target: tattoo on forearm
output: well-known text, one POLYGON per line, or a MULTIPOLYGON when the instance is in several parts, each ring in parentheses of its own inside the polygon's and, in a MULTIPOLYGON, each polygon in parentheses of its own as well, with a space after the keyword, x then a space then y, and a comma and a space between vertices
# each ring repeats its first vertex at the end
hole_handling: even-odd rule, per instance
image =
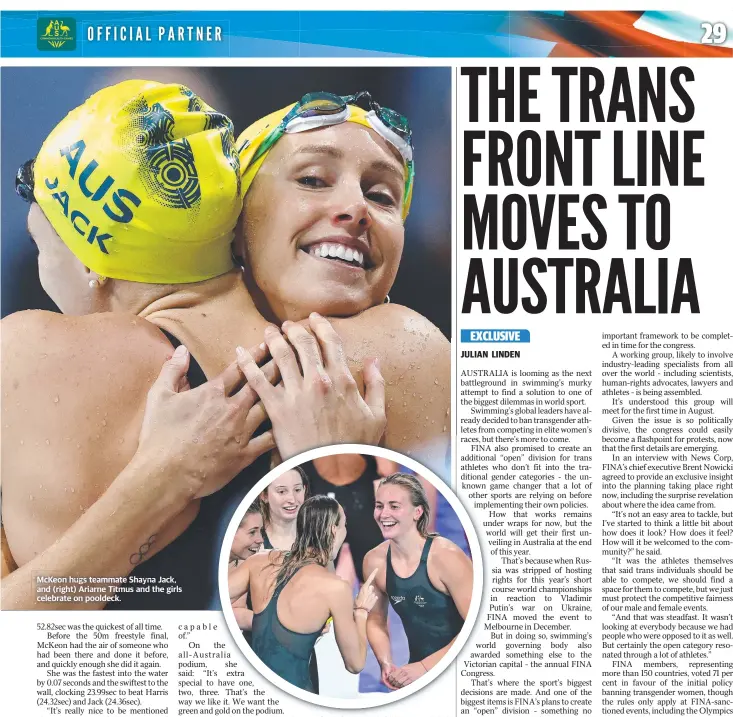
POLYGON ((140 563, 144 560, 147 553, 148 553, 156 539, 157 535, 153 534, 148 538, 146 542, 141 545, 137 553, 133 553, 130 557, 130 564, 136 565, 140 563))

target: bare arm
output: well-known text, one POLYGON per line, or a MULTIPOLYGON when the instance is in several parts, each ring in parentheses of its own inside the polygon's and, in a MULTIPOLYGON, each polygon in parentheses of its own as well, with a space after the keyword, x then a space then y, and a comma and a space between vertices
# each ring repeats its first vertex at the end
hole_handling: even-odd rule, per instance
MULTIPOLYGON (((439 550, 435 550, 434 563, 429 569, 449 593, 461 617, 465 620, 469 609, 473 586, 473 566, 471 561, 462 550, 452 543, 442 540, 439 550)), ((455 637, 447 645, 424 658, 418 663, 412 663, 398 669, 393 673, 392 678, 397 686, 405 686, 421 676, 438 664, 447 653, 455 642, 455 637)))
MULTIPOLYGON (((124 578, 155 549, 156 539, 171 521, 186 513, 190 522, 196 511, 195 500, 212 486, 223 485, 259 455, 272 447, 272 436, 266 434, 250 441, 235 442, 234 438, 251 435, 262 419, 254 416, 247 425, 255 395, 244 390, 229 399, 225 387, 241 377, 235 363, 219 377, 192 391, 186 390, 187 351, 180 349, 164 366, 149 393, 137 450, 132 459, 91 506, 52 545, 2 579, 3 606, 7 609, 85 609, 105 607, 105 601, 47 602, 38 600, 34 575, 50 574, 66 578, 124 578)), ((108 598, 115 592, 111 589, 104 593, 108 598)), ((81 579, 77 584, 96 584, 81 579)))
POLYGON ((329 607, 333 620, 336 641, 342 656, 346 669, 352 673, 358 673, 362 671, 366 662, 367 646, 366 625, 369 612, 373 607, 376 600, 376 594, 372 584, 376 574, 375 570, 363 584, 356 598, 352 598, 350 585, 345 581, 338 579, 333 581, 333 587, 329 595, 329 607))
MULTIPOLYGON (((377 597, 375 605, 371 611, 367 623, 367 634, 369 643, 381 669, 382 682, 391 689, 395 688, 386 680, 394 668, 391 651, 391 644, 388 623, 388 600, 386 594, 376 587, 377 597)), ((377 569, 381 563, 371 550, 364 558, 363 569, 364 574, 377 569)))
MULTIPOLYGON (((176 477, 165 467, 141 457, 132 461, 105 492, 57 542, 35 558, 2 579, 3 609, 92 609, 105 607, 106 601, 86 602, 38 602, 36 575, 84 578, 89 576, 114 578, 128 575, 144 555, 156 534, 171 517, 171 509, 180 512, 188 502, 175 485, 176 477)), ((109 590, 108 597, 115 591, 109 590)))
POLYGON ((446 539, 441 538, 441 550, 437 551, 435 556, 436 560, 437 576, 450 595, 461 617, 465 620, 469 610, 473 588, 473 564, 470 558, 456 545, 446 539))
POLYGON ((238 627, 243 630, 248 631, 252 631, 252 624, 254 613, 253 611, 246 607, 233 607, 233 611, 238 627))
POLYGON ((18 568, 14 561, 9 547, 7 541, 4 528, 0 526, 1 563, 0 566, 1 571, 0 576, 4 578, 18 568))
POLYGON ((374 609, 370 613, 367 625, 367 631, 369 642, 373 652, 381 667, 384 676, 385 667, 388 673, 393 665, 388 621, 388 605, 387 596, 379 590, 377 603, 374 609))
POLYGON ((229 598, 232 603, 239 599, 248 592, 250 580, 250 572, 248 564, 252 558, 249 560, 243 561, 235 568, 230 573, 228 577, 229 598))
POLYGON ((359 382, 361 369, 366 357, 378 356, 386 387, 386 428, 381 445, 406 454, 420 461, 440 476, 448 478, 447 461, 450 444, 450 344, 435 326, 422 316, 405 307, 392 304, 375 307, 349 319, 332 319, 332 324, 341 337, 352 371, 359 382))

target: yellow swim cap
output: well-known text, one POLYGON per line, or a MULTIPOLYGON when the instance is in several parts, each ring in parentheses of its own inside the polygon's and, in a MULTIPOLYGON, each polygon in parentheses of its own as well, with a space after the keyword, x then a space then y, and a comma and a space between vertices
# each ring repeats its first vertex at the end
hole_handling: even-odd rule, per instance
POLYGON ((271 131, 275 129, 282 120, 295 105, 295 103, 280 110, 274 112, 256 121, 243 131, 236 140, 240 163, 242 195, 245 196, 262 164, 268 155, 272 147, 263 152, 255 159, 256 154, 271 131))
POLYGON ((34 163, 34 197, 62 240, 83 264, 103 276, 147 283, 191 283, 221 275, 233 267, 230 250, 234 227, 241 209, 241 182, 231 120, 208 106, 186 86, 131 79, 101 90, 71 112, 54 129, 44 143, 34 163))
MULTIPOLYGON (((365 91, 345 98, 327 93, 313 93, 305 96, 300 102, 291 104, 256 121, 241 133, 236 142, 238 151, 242 176, 242 196, 246 195, 256 175, 275 143, 284 133, 301 131, 348 122, 352 122, 376 131, 400 152, 405 166, 405 190, 402 206, 402 216, 403 220, 407 217, 412 199, 414 180, 414 168, 411 139, 399 137, 377 114, 374 109, 368 111, 354 104, 342 103, 342 111, 319 115, 299 116, 295 108, 308 107, 310 99, 332 101, 334 108, 341 101, 365 96, 371 98, 365 91)), ((402 116, 390 110, 385 110, 388 112, 406 122, 402 116)), ((380 112, 385 111, 373 102, 380 112)))

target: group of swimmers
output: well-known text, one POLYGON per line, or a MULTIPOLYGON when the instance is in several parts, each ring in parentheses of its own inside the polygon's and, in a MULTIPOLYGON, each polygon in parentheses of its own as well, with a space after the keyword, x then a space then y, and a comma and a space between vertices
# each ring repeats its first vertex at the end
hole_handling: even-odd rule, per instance
POLYGON ((428 672, 450 649, 466 618, 472 593, 473 575, 472 562, 456 544, 429 531, 430 505, 420 478, 401 472, 383 478, 377 485, 374 516, 384 541, 367 553, 362 564, 365 578, 355 598, 350 583, 337 576, 331 566, 347 535, 347 515, 334 497, 323 495, 308 496, 308 482, 301 469, 284 472, 262 492, 256 505, 248 508, 234 537, 230 554, 229 595, 239 627, 251 633, 250 643, 254 652, 268 668, 300 689, 315 692, 312 658, 315 642, 332 620, 336 641, 347 671, 358 673, 365 667, 367 640, 380 665, 383 684, 392 690, 407 686, 428 672), (393 662, 387 613, 389 603, 401 618, 409 648, 409 663, 398 667, 393 662))
MULTIPOLYGON (((216 553, 229 517, 253 483, 269 469, 276 451, 283 457, 333 443, 378 443, 412 455, 442 473, 449 442, 449 343, 425 318, 404 307, 385 303, 399 266, 415 176, 411 132, 406 119, 363 93, 347 96, 315 92, 253 124, 235 140, 231 121, 183 85, 131 80, 99 91, 65 117, 48 136, 37 155, 17 171, 16 192, 29 203, 28 232, 37 248, 40 283, 64 314, 35 311, 14 313, 2 321, 3 445, 3 607, 38 609, 31 575, 48 571, 76 576, 122 576, 133 571, 174 575, 183 592, 172 596, 124 595, 115 608, 216 608, 216 553), (432 371, 414 371, 420 361, 432 371)), ((71 607, 65 603, 43 603, 43 609, 71 607)))

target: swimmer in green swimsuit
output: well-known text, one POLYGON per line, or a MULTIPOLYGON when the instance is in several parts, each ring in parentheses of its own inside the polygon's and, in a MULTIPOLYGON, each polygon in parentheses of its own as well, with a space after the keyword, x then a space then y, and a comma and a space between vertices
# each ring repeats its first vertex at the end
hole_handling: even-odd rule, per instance
POLYGON ((419 479, 412 475, 397 473, 382 480, 377 489, 374 516, 386 540, 367 554, 364 560, 364 574, 376 572, 375 585, 380 596, 368 622, 369 642, 381 667, 383 683, 391 689, 403 687, 425 674, 447 653, 461 629, 469 609, 473 583, 473 566, 469 557, 454 543, 427 530, 430 519, 430 508, 425 491, 419 479), (391 604, 402 620, 410 651, 410 662, 402 667, 396 667, 392 660, 387 614, 387 604, 391 604))
POLYGON ((229 577, 230 600, 235 600, 249 590, 254 611, 252 631, 252 650, 269 669, 300 689, 314 692, 308 666, 313 647, 329 618, 333 619, 336 640, 347 670, 355 674, 363 670, 366 660, 366 625, 368 613, 377 601, 377 595, 372 585, 376 571, 365 582, 357 596, 353 598, 350 585, 326 567, 335 556, 346 536, 346 519, 342 508, 332 497, 317 495, 305 501, 298 512, 296 540, 289 552, 275 550, 257 555, 241 564, 229 577))

